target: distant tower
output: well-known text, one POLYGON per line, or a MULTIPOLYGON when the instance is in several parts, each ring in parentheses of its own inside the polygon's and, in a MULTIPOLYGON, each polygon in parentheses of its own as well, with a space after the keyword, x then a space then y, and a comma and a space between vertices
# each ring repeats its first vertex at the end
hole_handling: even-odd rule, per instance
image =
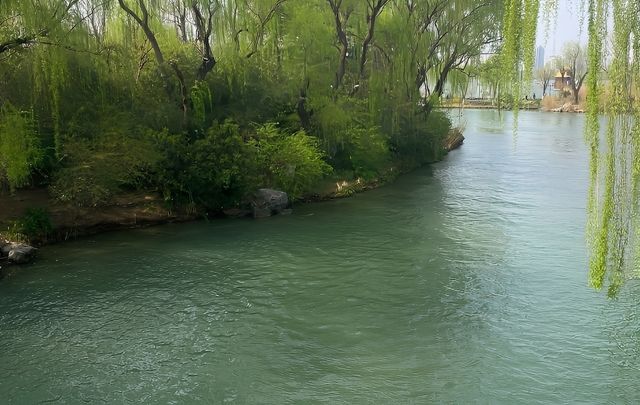
POLYGON ((535 68, 535 69, 539 69, 544 67, 544 61, 545 49, 543 46, 539 46, 536 51, 535 68))

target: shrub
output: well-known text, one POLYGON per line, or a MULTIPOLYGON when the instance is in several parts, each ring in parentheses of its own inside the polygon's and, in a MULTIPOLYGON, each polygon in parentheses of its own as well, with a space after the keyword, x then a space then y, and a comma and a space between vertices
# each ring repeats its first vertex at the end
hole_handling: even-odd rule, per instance
POLYGON ((247 192, 254 171, 252 152, 241 136, 238 125, 228 119, 222 124, 216 123, 208 129, 202 138, 193 140, 184 135, 171 135, 165 132, 157 135, 156 140, 162 156, 155 182, 163 193, 165 200, 173 204, 178 203, 196 204, 209 209, 216 209, 237 204, 247 192))
POLYGON ((392 141, 393 149, 396 155, 396 159, 400 162, 404 169, 408 169, 421 166, 425 164, 439 160, 444 155, 443 141, 451 129, 451 121, 445 113, 440 111, 431 111, 426 119, 415 122, 407 122, 402 125, 399 130, 394 136, 392 141))
POLYGON ((42 161, 44 154, 35 127, 34 119, 32 113, 20 111, 7 102, 0 110, 0 186, 4 181, 11 190, 28 184, 33 171, 42 161))
POLYGON ((53 229, 49 214, 45 209, 37 208, 32 208, 27 210, 22 217, 10 223, 7 231, 7 235, 9 239, 22 242, 41 241, 45 241, 53 229))
POLYGON ((361 177, 365 179, 371 179, 376 177, 388 167, 390 160, 390 151, 388 142, 377 127, 362 128, 356 127, 348 131, 348 137, 349 141, 346 147, 355 177, 361 177))
POLYGON ((139 130, 132 134, 126 134, 117 130, 105 131, 105 132, 92 141, 72 138, 66 141, 64 151, 64 159, 66 166, 57 172, 50 190, 56 200, 78 206, 97 206, 107 204, 114 194, 124 190, 140 188, 150 184, 156 170, 160 156, 152 140, 154 132, 139 130))
POLYGON ((294 198, 299 197, 316 185, 332 169, 323 159, 324 155, 319 147, 317 139, 308 135, 302 130, 292 133, 280 130, 274 123, 269 123, 257 128, 255 137, 250 144, 254 148, 257 161, 258 181, 262 186, 273 187, 286 191, 294 198))

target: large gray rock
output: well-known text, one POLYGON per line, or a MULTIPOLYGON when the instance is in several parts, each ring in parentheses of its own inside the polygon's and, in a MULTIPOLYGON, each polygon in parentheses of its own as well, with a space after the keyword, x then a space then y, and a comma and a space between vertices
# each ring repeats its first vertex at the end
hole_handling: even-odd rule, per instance
POLYGON ((228 217, 233 218, 240 218, 247 217, 252 215, 252 211, 246 210, 248 209, 236 208, 231 208, 223 210, 223 214, 228 217))
POLYGON ((7 257, 13 245, 13 244, 6 241, 0 240, 0 257, 7 257))
POLYGON ((289 197, 286 192, 270 189, 259 189, 253 194, 251 202, 253 211, 253 218, 262 218, 286 212, 290 205, 289 197))
POLYGON ((35 255, 37 249, 28 245, 20 244, 13 244, 11 249, 8 254, 8 258, 10 262, 17 264, 25 264, 31 262, 35 255))

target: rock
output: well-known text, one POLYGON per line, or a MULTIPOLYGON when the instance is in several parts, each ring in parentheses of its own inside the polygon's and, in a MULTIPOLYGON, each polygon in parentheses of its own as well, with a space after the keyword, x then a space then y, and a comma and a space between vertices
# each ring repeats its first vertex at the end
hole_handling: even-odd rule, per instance
POLYGON ((19 244, 6 241, 2 241, 1 243, 0 241, 0 257, 5 257, 9 256, 9 252, 11 252, 11 249, 15 248, 19 244))
POLYGON ((28 245, 20 244, 14 244, 11 250, 9 251, 8 256, 9 261, 18 264, 25 264, 30 262, 34 257, 37 249, 28 245))
POLYGON ((241 218, 246 217, 252 215, 252 212, 248 210, 239 208, 229 208, 231 209, 227 209, 223 210, 223 214, 228 217, 235 218, 241 218))
POLYGON ((251 202, 253 210, 253 218, 263 218, 278 214, 282 214, 285 210, 289 208, 290 204, 288 195, 285 192, 271 189, 258 189, 253 195, 251 202))
POLYGON ((265 218, 269 217, 273 215, 271 209, 267 208, 254 208, 253 213, 253 217, 257 219, 261 218, 265 218))
POLYGON ((0 257, 4 257, 8 256, 9 253, 13 244, 9 243, 10 242, 0 240, 0 257))

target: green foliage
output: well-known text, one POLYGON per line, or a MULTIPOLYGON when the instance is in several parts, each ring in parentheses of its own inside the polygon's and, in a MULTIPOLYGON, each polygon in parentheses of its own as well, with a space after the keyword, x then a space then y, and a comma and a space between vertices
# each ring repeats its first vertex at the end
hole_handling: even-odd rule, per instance
POLYGON ((356 127, 349 130, 347 135, 348 143, 347 150, 353 171, 355 176, 364 178, 366 180, 377 177, 380 173, 387 169, 391 161, 391 155, 388 140, 380 131, 377 127, 360 128, 356 127))
POLYGON ((618 0, 607 2, 600 0, 590 0, 588 10, 589 35, 587 84, 589 95, 587 102, 588 111, 586 137, 591 149, 590 169, 591 181, 588 208, 589 214, 588 233, 591 250, 590 271, 590 284, 597 289, 607 287, 609 297, 615 297, 626 280, 637 275, 640 241, 638 230, 640 166, 640 146, 638 120, 640 116, 640 105, 637 96, 640 90, 640 39, 640 20, 638 13, 637 3, 618 0), (600 108, 598 101, 602 92, 600 80, 603 71, 605 42, 607 37, 609 15, 612 16, 613 27, 610 65, 607 70, 610 86, 604 110, 606 114, 605 145, 601 146, 600 108))
MULTIPOLYGON (((589 281, 592 287, 599 289, 607 287, 608 297, 615 297, 626 280, 639 275, 640 261, 640 211, 640 125, 640 100, 637 96, 640 92, 640 15, 637 2, 621 0, 581 0, 581 10, 587 11, 589 42, 587 49, 587 116, 585 136, 590 148, 590 180, 587 235, 591 252, 589 281), (598 102, 604 93, 601 78, 607 74, 607 101, 603 107, 598 102), (604 146, 600 113, 605 110, 604 146), (605 43, 611 53, 605 58, 605 43), (605 59, 609 65, 604 69, 605 59)), ((507 10, 505 14, 505 42, 503 58, 512 83, 517 81, 519 61, 523 59, 526 63, 532 54, 530 29, 535 30, 536 24, 525 25, 522 32, 518 31, 519 21, 528 20, 528 15, 539 8, 539 0, 506 0, 507 10)), ((557 0, 545 0, 543 7, 547 20, 556 12, 557 0)), ((579 63, 581 50, 573 46, 571 64, 579 63)), ((577 66, 571 66, 574 71, 579 70, 577 66)))
POLYGON ((115 128, 108 132, 105 132, 91 140, 80 138, 71 138, 65 142, 64 157, 65 166, 57 171, 50 189, 53 195, 58 201, 75 205, 80 207, 87 206, 97 206, 109 203, 112 197, 120 191, 139 188, 151 183, 161 157, 153 142, 153 133, 139 131, 134 133, 122 132, 115 128))
POLYGON ((306 193, 333 170, 356 177, 381 178, 390 166, 412 168, 442 157, 442 140, 451 125, 443 114, 433 111, 447 81, 459 87, 466 85, 465 67, 497 43, 503 11, 503 0, 489 0, 479 8, 474 0, 392 2, 304 0, 289 1, 273 0, 161 0, 83 1, 47 0, 32 2, 9 0, 0 2, 0 96, 5 103, 0 123, 0 181, 14 188, 28 185, 35 172, 40 183, 46 183, 57 201, 79 207, 108 205, 117 194, 141 190, 162 192, 168 205, 214 210, 238 204, 257 187, 281 188, 296 197, 306 193))
POLYGON ((240 133, 238 125, 229 120, 221 124, 213 124, 201 138, 191 141, 183 135, 170 135, 165 131, 156 135, 156 141, 162 157, 155 182, 168 202, 193 204, 210 209, 218 210, 225 206, 232 206, 238 203, 249 189, 254 170, 252 152, 240 133))
POLYGON ((31 208, 26 211, 24 215, 16 220, 11 222, 7 230, 6 235, 10 240, 23 242, 25 243, 46 241, 48 235, 52 232, 53 228, 49 214, 47 210, 40 208, 31 208))
POLYGON ((258 182, 261 186, 274 187, 287 192, 294 198, 300 197, 306 192, 310 191, 325 175, 331 172, 332 168, 323 160, 324 155, 319 148, 318 141, 301 130, 291 134, 278 128, 275 123, 268 123, 257 128, 255 137, 249 144, 254 148, 257 160, 258 182))
POLYGON ((426 121, 420 123, 411 130, 413 126, 409 125, 405 125, 398 136, 394 137, 394 150, 400 161, 405 169, 409 169, 421 166, 425 164, 439 160, 444 155, 443 142, 451 129, 451 122, 447 115, 440 111, 434 111, 427 117, 426 121))
MULTIPOLYGON (((523 86, 530 83, 532 75, 537 24, 541 0, 505 0, 505 10, 503 26, 504 40, 501 57, 506 81, 515 100, 520 100, 523 86), (521 61, 524 62, 522 76, 520 71, 521 61)), ((517 118, 518 106, 514 104, 514 112, 517 118)))
POLYGON ((5 181, 11 190, 29 184, 32 172, 41 164, 43 157, 43 153, 35 126, 33 112, 22 112, 7 102, 0 110, 0 187, 5 181))

